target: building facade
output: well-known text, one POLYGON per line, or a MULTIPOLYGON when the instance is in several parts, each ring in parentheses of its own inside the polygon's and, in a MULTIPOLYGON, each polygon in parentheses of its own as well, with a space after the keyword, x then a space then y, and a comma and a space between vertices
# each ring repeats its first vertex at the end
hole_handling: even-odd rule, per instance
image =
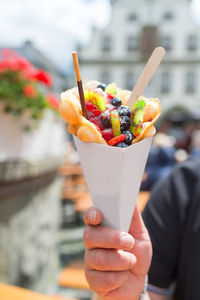
POLYGON ((153 49, 159 45, 163 46, 167 52, 165 58, 145 92, 146 96, 158 97, 162 104, 163 110, 166 111, 176 106, 181 106, 190 110, 200 108, 200 31, 198 26, 193 22, 189 7, 191 1, 187 0, 116 0, 112 2, 112 16, 109 26, 103 31, 96 31, 92 41, 87 47, 80 50, 80 57, 82 77, 89 79, 96 79, 106 83, 115 81, 120 87, 127 89, 132 89, 144 67, 145 64, 153 49))

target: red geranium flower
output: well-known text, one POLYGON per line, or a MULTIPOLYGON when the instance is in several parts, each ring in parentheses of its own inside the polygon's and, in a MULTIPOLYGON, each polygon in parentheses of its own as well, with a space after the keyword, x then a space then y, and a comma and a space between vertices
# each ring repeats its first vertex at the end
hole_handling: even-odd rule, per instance
POLYGON ((59 102, 57 98, 54 94, 49 94, 47 97, 47 101, 49 105, 53 108, 58 111, 59 109, 59 102))
POLYGON ((32 78, 37 80, 38 81, 43 82, 45 85, 50 86, 52 85, 52 79, 50 75, 46 72, 44 70, 38 69, 40 70, 36 70, 32 77, 32 78))
POLYGON ((32 74, 35 72, 35 69, 31 62, 30 62, 26 59, 25 58, 20 56, 15 52, 9 49, 3 49, 2 52, 2 58, 0 62, 0 71, 3 72, 7 71, 8 70, 15 72, 19 71, 23 73, 29 79, 31 79, 32 74))
POLYGON ((23 89, 23 92, 26 97, 33 98, 36 96, 36 92, 34 87, 30 84, 26 84, 23 89))

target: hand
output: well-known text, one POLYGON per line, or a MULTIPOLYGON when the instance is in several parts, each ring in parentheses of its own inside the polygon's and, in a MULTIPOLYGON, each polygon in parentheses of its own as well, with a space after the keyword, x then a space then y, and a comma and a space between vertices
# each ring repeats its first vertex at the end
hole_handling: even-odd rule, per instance
POLYGON ((116 300, 138 300, 144 287, 145 277, 148 272, 150 266, 152 255, 152 249, 150 239, 137 205, 132 219, 129 234, 101 226, 102 217, 101 212, 94 208, 88 209, 84 216, 84 221, 87 226, 84 232, 84 242, 87 248, 85 255, 85 271, 86 277, 91 288, 97 295, 103 299, 116 300))

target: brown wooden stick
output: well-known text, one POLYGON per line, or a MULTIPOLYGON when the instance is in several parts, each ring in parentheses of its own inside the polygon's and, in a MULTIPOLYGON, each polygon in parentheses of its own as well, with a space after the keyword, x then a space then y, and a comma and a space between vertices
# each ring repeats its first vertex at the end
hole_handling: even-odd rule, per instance
POLYGON ((77 53, 76 51, 73 51, 72 54, 74 65, 76 77, 77 81, 81 81, 80 71, 79 64, 78 60, 77 53))
POLYGON ((82 109, 83 116, 88 119, 86 105, 85 106, 85 101, 83 87, 81 78, 80 73, 79 63, 78 61, 77 52, 73 51, 72 54, 74 65, 75 71, 77 82, 78 89, 79 91, 80 101, 82 109))

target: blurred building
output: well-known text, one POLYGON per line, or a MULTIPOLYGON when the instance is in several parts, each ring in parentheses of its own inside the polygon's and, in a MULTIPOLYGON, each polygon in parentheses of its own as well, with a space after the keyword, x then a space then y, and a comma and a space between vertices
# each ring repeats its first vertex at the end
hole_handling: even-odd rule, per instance
POLYGON ((99 32, 95 31, 93 41, 85 48, 80 50, 80 55, 82 78, 95 79, 106 83, 115 81, 120 86, 127 89, 132 89, 144 66, 144 65, 152 51, 157 45, 161 45, 166 49, 167 54, 162 64, 151 82, 145 92, 146 96, 160 97, 163 109, 169 109, 178 105, 186 108, 193 109, 200 106, 200 31, 197 25, 194 24, 189 10, 190 0, 116 0, 111 3, 113 8, 112 18, 107 28, 103 31, 99 32))
MULTIPOLYGON (((20 55, 31 61, 34 66, 39 69, 43 69, 49 73, 52 77, 53 81, 53 85, 51 88, 52 92, 59 94, 60 94, 60 92, 67 88, 67 79, 65 74, 63 74, 51 60, 39 50, 37 49, 31 41, 27 41, 19 47, 9 47, 12 50, 16 52, 20 55)), ((0 47, 0 51, 4 48, 9 48, 7 46, 5 47, 0 47)))

